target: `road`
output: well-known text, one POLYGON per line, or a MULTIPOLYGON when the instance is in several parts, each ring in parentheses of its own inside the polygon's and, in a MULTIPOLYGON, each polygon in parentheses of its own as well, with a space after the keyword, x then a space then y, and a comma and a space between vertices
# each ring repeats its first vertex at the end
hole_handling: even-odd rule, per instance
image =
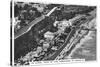
POLYGON ((50 12, 46 15, 42 15, 42 16, 37 18, 30 23, 26 26, 21 29, 16 33, 14 33, 14 39, 15 39, 26 33, 36 24, 42 20, 46 17, 49 17, 57 8, 58 7, 54 7, 54 8, 50 10, 50 12))
POLYGON ((36 24, 44 19, 45 17, 43 14, 42 16, 37 18, 30 23, 26 26, 19 30, 18 31, 17 33, 14 33, 14 39, 15 39, 26 33, 36 24))

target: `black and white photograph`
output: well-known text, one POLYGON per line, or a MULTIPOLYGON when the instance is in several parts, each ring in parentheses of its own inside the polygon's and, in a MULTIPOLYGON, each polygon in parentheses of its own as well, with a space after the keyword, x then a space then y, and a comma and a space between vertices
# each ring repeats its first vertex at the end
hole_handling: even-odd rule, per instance
POLYGON ((97 14, 97 6, 72 4, 53 3, 37 2, 32 1, 34 2, 15 1, 13 0, 13 3, 11 0, 10 5, 10 20, 11 18, 10 27, 10 39, 11 45, 10 43, 11 48, 10 53, 11 53, 10 58, 11 59, 10 61, 11 65, 17 66, 24 65, 34 65, 34 62, 39 62, 37 63, 45 62, 45 63, 50 61, 51 62, 55 61, 56 62, 62 61, 63 62, 65 61, 70 62, 72 59, 75 63, 75 61, 81 61, 85 62, 92 61, 96 61, 97 59, 97 46, 96 48, 97 28, 96 20, 97 14))

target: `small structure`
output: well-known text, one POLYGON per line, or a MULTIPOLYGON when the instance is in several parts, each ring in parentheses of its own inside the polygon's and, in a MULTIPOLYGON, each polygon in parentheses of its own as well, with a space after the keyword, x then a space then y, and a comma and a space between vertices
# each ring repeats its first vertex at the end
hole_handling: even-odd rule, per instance
POLYGON ((42 47, 37 47, 37 51, 35 52, 39 53, 43 50, 42 47))
POLYGON ((45 39, 46 38, 52 40, 54 38, 54 34, 52 32, 48 31, 44 34, 45 39))
POLYGON ((50 49, 54 50, 58 50, 57 47, 58 46, 54 46, 50 49))
POLYGON ((60 21, 55 21, 53 25, 56 27, 59 22, 60 21))

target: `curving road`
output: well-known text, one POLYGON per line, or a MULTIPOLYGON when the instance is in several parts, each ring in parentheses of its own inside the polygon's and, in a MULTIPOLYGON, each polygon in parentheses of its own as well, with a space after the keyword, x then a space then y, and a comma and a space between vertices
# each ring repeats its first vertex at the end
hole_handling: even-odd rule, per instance
POLYGON ((14 39, 15 39, 26 33, 36 24, 44 19, 45 19, 46 16, 48 17, 49 16, 58 8, 56 7, 54 7, 54 8, 50 10, 50 11, 47 15, 43 15, 42 16, 37 18, 30 23, 26 26, 21 29, 16 33, 14 33, 14 39))
POLYGON ((14 39, 15 39, 26 33, 36 24, 45 18, 45 16, 43 14, 42 16, 37 18, 30 23, 28 25, 17 31, 17 33, 14 33, 14 39))

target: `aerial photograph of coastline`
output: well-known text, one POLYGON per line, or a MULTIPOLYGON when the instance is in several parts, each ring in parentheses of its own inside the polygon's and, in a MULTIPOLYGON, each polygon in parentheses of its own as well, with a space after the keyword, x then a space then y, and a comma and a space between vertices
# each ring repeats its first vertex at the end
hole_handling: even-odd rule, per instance
POLYGON ((51 61, 58 60, 77 59, 83 59, 86 61, 96 61, 96 31, 97 33, 96 24, 96 6, 80 5, 71 5, 52 3, 43 3, 29 2, 17 1, 19 2, 14 2, 14 5, 9 8, 14 8, 14 18, 10 18, 14 20, 11 23, 11 29, 15 30, 10 32, 15 34, 10 34, 14 36, 14 38, 11 37, 11 41, 14 41, 14 44, 10 44, 15 46, 11 48, 14 48, 14 65, 29 65, 33 63, 31 62, 42 61, 51 61))

